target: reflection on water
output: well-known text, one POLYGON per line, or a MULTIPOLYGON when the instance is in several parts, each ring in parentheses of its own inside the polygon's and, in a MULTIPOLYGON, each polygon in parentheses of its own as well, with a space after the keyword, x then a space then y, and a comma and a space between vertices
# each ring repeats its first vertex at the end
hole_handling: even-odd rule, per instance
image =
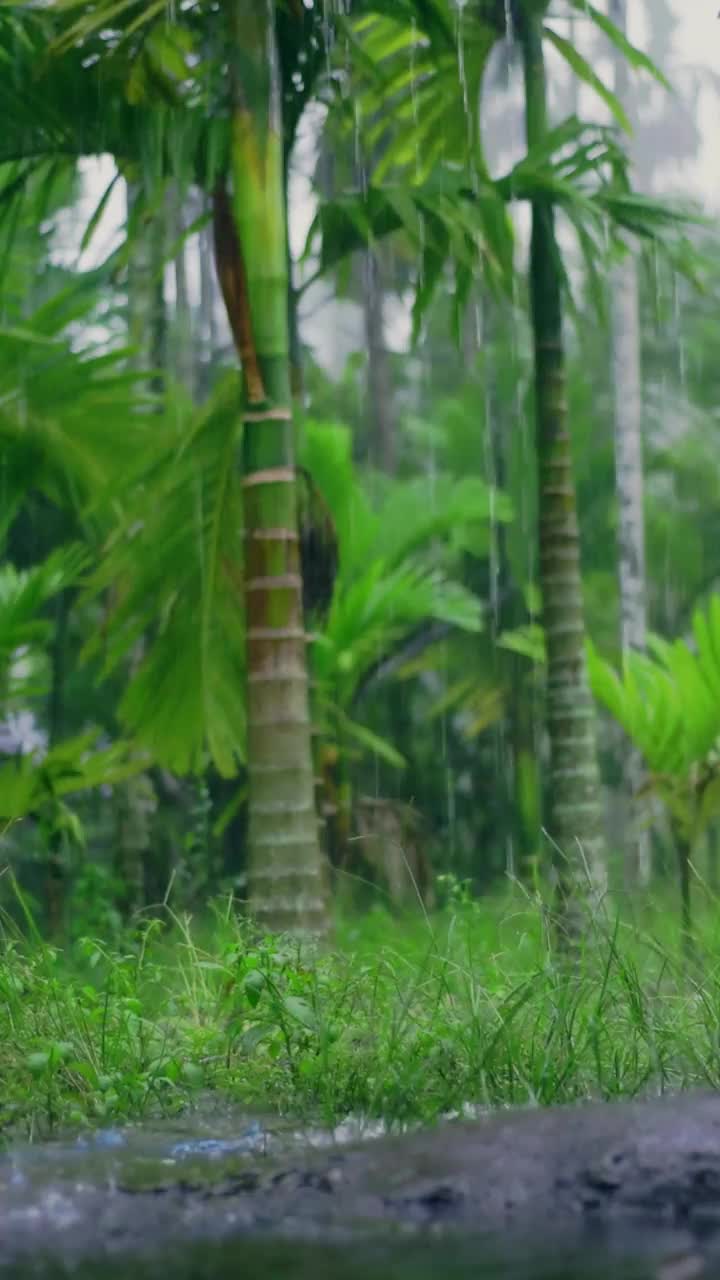
POLYGON ((75 1280, 294 1280, 700 1280, 720 1275, 718 1270, 707 1270, 701 1257, 692 1251, 671 1251, 650 1261, 587 1248, 569 1254, 555 1252, 544 1258, 525 1250, 499 1252, 483 1241, 447 1237, 433 1241, 413 1239, 348 1246, 329 1246, 252 1240, 214 1246, 200 1245, 161 1259, 84 1265, 67 1271, 57 1264, 14 1273, 18 1280, 29 1280, 30 1275, 47 1280, 57 1280, 72 1275, 75 1280))

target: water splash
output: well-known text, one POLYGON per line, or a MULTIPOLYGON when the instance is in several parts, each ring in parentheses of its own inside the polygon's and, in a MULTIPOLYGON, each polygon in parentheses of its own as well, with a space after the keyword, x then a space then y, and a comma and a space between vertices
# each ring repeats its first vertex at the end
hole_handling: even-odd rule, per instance
POLYGON ((254 1121, 241 1134, 233 1138, 200 1138, 187 1140, 176 1143, 170 1148, 169 1154, 172 1159, 182 1159, 199 1155, 214 1159, 233 1154, 252 1154, 265 1153, 267 1149, 268 1134, 258 1121, 254 1121))

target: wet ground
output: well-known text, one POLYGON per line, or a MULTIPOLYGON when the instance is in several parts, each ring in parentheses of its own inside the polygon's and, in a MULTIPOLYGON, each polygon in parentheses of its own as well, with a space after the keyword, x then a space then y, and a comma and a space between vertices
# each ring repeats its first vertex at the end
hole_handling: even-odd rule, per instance
POLYGON ((497 1113, 420 1132, 346 1142, 351 1130, 332 1135, 297 1132, 233 1114, 194 1117, 182 1126, 108 1131, 60 1143, 14 1150, 0 1161, 0 1269, 14 1277, 75 1275, 86 1280, 130 1276, 137 1280, 216 1280, 236 1276, 294 1280, 367 1277, 410 1280, 441 1276, 445 1280, 581 1280, 612 1276, 614 1280, 692 1280, 720 1276, 720 1094, 641 1103, 497 1113))

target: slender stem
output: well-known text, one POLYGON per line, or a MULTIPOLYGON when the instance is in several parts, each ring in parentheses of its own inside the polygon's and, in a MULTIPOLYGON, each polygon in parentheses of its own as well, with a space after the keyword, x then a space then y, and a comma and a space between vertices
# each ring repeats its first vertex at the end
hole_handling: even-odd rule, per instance
MULTIPOLYGON (((594 709, 587 677, 579 535, 567 407, 560 262, 551 200, 539 195, 532 203, 530 286, 535 368, 535 403, 539 488, 538 494, 540 581, 547 652, 546 720, 550 750, 550 802, 547 826, 556 862, 559 910, 563 929, 572 934, 580 928, 578 906, 584 896, 598 897, 605 888, 605 865, 600 803, 600 783, 596 754, 594 709)), ((526 129, 528 150, 542 143, 547 133, 547 94, 540 18, 528 10, 521 27, 526 95, 526 129)))
POLYGON ((320 849, 316 808, 298 529, 294 437, 290 385, 287 239, 280 93, 273 0, 225 0, 231 37, 232 145, 232 197, 220 183, 214 195, 215 250, 218 274, 243 372, 242 472, 245 542, 244 604, 247 628, 247 725, 249 792, 249 882, 251 910, 261 923, 275 929, 322 935, 328 928, 326 868, 320 849))

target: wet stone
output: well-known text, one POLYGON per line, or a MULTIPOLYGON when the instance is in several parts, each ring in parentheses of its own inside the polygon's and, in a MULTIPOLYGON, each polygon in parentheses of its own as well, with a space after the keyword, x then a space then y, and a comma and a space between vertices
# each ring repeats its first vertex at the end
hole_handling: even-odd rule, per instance
POLYGON ((378 1273, 377 1257, 388 1280, 419 1280, 433 1256, 445 1275, 464 1280, 499 1276, 541 1280, 544 1254, 575 1250, 584 1260, 582 1269, 548 1272, 554 1280, 612 1274, 615 1280, 673 1275, 672 1262, 691 1259, 697 1274, 720 1275, 720 1094, 633 1103, 503 1112, 470 1122, 449 1122, 430 1130, 338 1146, 269 1133, 258 1124, 239 1123, 230 1134, 169 1134, 131 1130, 11 1153, 0 1162, 0 1268, 15 1278, 25 1275, 64 1274, 62 1268, 89 1267, 88 1276, 109 1280, 108 1262, 132 1259, 133 1277, 165 1277, 171 1256, 174 1277, 215 1280, 233 1273, 249 1249, 262 1262, 262 1273, 298 1279, 339 1275, 337 1269, 323 1271, 318 1249, 337 1249, 359 1275, 378 1273), (295 1242, 279 1272, 270 1265, 282 1242, 295 1242), (408 1270, 408 1241, 427 1241, 408 1270), (523 1242, 532 1266, 511 1262, 523 1242), (489 1257, 505 1258, 502 1271, 483 1270, 489 1257), (194 1248, 202 1260, 194 1271, 182 1269, 194 1248), (442 1254, 441 1240, 452 1235, 452 1249, 442 1254), (224 1249, 238 1249, 231 1269, 224 1249), (448 1257, 464 1263, 448 1271, 448 1257))

